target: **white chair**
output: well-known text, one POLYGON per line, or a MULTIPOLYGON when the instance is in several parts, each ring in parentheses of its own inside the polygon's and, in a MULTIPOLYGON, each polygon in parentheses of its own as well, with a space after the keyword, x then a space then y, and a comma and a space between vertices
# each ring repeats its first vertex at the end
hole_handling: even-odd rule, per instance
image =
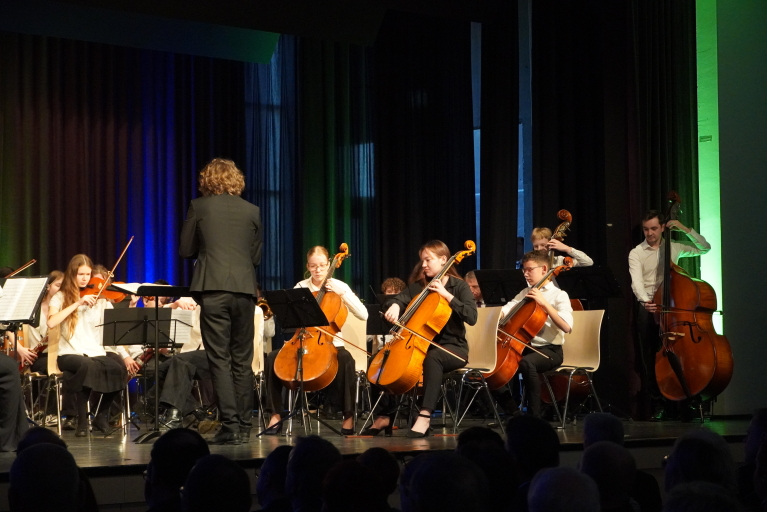
POLYGON ((340 336, 354 346, 346 346, 355 363, 356 389, 355 394, 354 429, 356 429, 357 421, 362 401, 362 394, 364 388, 368 395, 368 402, 370 402, 370 390, 367 378, 368 355, 365 351, 367 346, 367 340, 366 331, 367 321, 359 319, 353 315, 349 314, 341 330, 340 336))
POLYGON ((456 402, 456 409, 453 424, 453 431, 455 432, 480 391, 484 390, 491 404, 496 420, 504 432, 504 427, 483 375, 496 367, 497 349, 496 344, 498 323, 501 316, 501 307, 478 308, 478 320, 474 326, 466 325, 466 337, 469 349, 469 360, 465 367, 458 370, 452 374, 460 374, 461 379, 456 402), (465 387, 474 390, 471 398, 461 414, 461 403, 465 387))
POLYGON ((561 430, 565 427, 566 417, 570 396, 570 391, 573 375, 580 373, 587 377, 591 396, 596 400, 598 406, 601 412, 602 407, 593 384, 591 375, 600 367, 600 336, 601 326, 605 310, 573 311, 573 331, 565 336, 565 342, 563 346, 563 363, 555 370, 543 374, 544 381, 552 398, 552 402, 561 423, 561 430), (569 375, 564 410, 561 415, 548 378, 548 376, 555 373, 564 373, 569 375))

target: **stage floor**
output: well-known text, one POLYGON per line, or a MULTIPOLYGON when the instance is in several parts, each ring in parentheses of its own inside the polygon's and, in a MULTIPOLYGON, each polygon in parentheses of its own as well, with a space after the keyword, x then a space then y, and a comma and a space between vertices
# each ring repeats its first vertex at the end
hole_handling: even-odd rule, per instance
MULTIPOLYGON (((152 444, 136 444, 132 440, 147 430, 142 425, 141 431, 131 427, 129 435, 123 436, 121 430, 106 438, 102 435, 93 435, 88 438, 76 438, 73 431, 65 431, 62 436, 79 465, 92 477, 140 475, 149 461, 152 444)), ((353 457, 374 446, 385 448, 400 458, 414 455, 419 452, 454 449, 458 438, 449 430, 435 429, 435 435, 421 439, 409 439, 405 437, 406 429, 395 429, 393 437, 341 437, 312 420, 313 433, 326 438, 336 446, 345 457, 353 457)), ((703 427, 700 423, 660 422, 624 422, 627 448, 632 450, 646 448, 660 448, 667 454, 676 439, 686 431, 703 427)), ((239 461, 246 468, 260 467, 266 456, 277 446, 293 443, 294 437, 305 434, 303 426, 294 423, 294 435, 252 437, 249 443, 236 446, 211 446, 211 452, 224 455, 239 461)), ((720 434, 731 444, 743 443, 749 419, 708 419, 703 426, 720 434)), ((562 446, 562 452, 582 452, 582 421, 575 425, 569 425, 563 430, 557 430, 562 446)), ((8 472, 15 457, 15 453, 0 453, 0 482, 7 482, 8 472)), ((486 425, 488 421, 474 420, 465 420, 461 428, 486 425)), ((340 421, 330 421, 331 425, 340 429, 340 421)))

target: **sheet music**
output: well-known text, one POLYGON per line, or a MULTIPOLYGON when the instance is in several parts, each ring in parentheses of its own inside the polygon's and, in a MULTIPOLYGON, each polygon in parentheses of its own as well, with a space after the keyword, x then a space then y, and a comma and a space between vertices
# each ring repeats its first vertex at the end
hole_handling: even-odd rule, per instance
POLYGON ((114 284, 114 283, 109 285, 124 293, 129 293, 134 295, 138 295, 138 289, 143 286, 152 286, 154 287, 165 286, 169 288, 172 286, 168 285, 162 285, 150 283, 120 283, 114 284))
POLYGON ((0 298, 0 320, 5 321, 19 321, 31 319, 34 314, 35 307, 39 298, 47 284, 47 277, 34 278, 10 279, 6 280, 3 290, 3 294, 0 298))
POLYGON ((178 345, 182 345, 190 341, 194 311, 190 310, 173 309, 171 315, 171 331, 170 336, 173 340, 174 344, 178 345))

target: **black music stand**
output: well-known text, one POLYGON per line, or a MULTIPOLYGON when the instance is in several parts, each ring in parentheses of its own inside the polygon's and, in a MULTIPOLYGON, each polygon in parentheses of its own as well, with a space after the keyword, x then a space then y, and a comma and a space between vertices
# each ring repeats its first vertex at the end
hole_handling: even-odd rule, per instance
MULTIPOLYGON (((159 297, 187 297, 191 295, 188 287, 161 285, 141 285, 135 292, 128 289, 122 288, 118 285, 112 284, 111 286, 122 292, 133 293, 140 296, 150 296, 155 298, 154 315, 154 319, 155 379, 155 387, 158 388, 159 382, 159 357, 156 356, 159 352, 160 328, 159 297)), ((135 443, 140 444, 148 442, 153 440, 161 435, 159 428, 159 389, 157 389, 157 395, 155 401, 155 414, 154 429, 143 434, 134 439, 135 443)))
POLYGON ((619 284, 609 268, 601 266, 595 266, 583 267, 579 266, 573 268, 568 271, 560 273, 557 277, 557 283, 561 289, 568 293, 570 298, 579 299, 593 299, 622 298, 623 294, 619 284))
POLYGON ((517 269, 493 269, 489 270, 475 270, 475 276, 481 292, 485 305, 489 307, 496 306, 502 306, 510 301, 522 290, 528 287, 527 283, 521 270, 517 269))
MULTIPOLYGON (((39 309, 47 290, 47 276, 37 276, 35 277, 22 277, 0 278, 0 285, 3 289, 3 293, 0 299, 0 324, 7 324, 6 331, 17 332, 23 324, 32 324, 36 322, 39 309)), ((27 421, 36 426, 41 426, 31 419, 27 410, 27 421)), ((14 353, 17 352, 18 337, 14 335, 14 353)))
MULTIPOLYGON (((306 418, 315 419, 330 430, 342 436, 341 432, 320 419, 319 414, 315 417, 309 413, 305 397, 303 375, 304 338, 303 334, 308 327, 319 327, 328 325, 328 321, 319 304, 308 288, 296 288, 283 290, 264 291, 263 295, 283 329, 299 328, 299 346, 297 350, 297 362, 296 379, 299 384, 295 406, 291 404, 292 409, 286 417, 281 419, 278 425, 288 421, 288 428, 285 435, 292 435, 292 418, 300 413, 305 431, 307 430, 306 418)), ((267 430, 265 428, 255 436, 260 436, 267 430)), ((308 429, 311 433, 311 424, 308 429)))

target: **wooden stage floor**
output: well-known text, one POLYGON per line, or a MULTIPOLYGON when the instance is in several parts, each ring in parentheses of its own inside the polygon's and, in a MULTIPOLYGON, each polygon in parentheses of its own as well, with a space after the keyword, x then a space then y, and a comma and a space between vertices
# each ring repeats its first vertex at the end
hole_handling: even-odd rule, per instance
MULTIPOLYGON (((141 475, 149 460, 152 444, 137 444, 131 441, 145 430, 142 423, 142 431, 131 427, 129 435, 123 436, 121 430, 106 438, 101 435, 93 435, 89 438, 76 438, 73 431, 64 432, 63 437, 78 464, 92 477, 141 475)), ((677 438, 686 431, 703 427, 713 430, 721 435, 731 444, 741 444, 745 436, 749 419, 707 419, 704 425, 697 423, 663 422, 624 422, 627 449, 658 448, 667 453, 677 438)), ((331 441, 345 457, 353 457, 374 446, 383 447, 401 459, 419 452, 437 450, 453 450, 458 439, 449 430, 439 429, 432 436, 421 439, 409 439, 405 437, 406 429, 394 430, 393 437, 340 437, 313 420, 313 432, 331 441)), ((259 467, 265 458, 275 447, 285 444, 292 444, 293 438, 304 434, 304 428, 294 423, 294 435, 290 437, 282 436, 252 437, 249 443, 236 446, 211 446, 211 453, 218 453, 239 461, 246 468, 259 467)), ((561 452, 582 452, 582 422, 557 431, 562 445, 561 452)), ((15 457, 15 453, 0 453, 0 482, 7 482, 8 472, 15 457)), ((486 425, 487 421, 465 420, 460 429, 476 425, 486 425)), ((332 426, 339 428, 341 422, 331 421, 332 426)))

